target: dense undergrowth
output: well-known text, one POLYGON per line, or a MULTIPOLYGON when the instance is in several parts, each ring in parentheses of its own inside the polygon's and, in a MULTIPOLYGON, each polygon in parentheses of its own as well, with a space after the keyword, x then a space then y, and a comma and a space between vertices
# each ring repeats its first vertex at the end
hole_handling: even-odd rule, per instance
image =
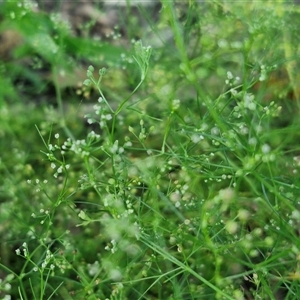
MULTIPOLYGON (((57 11, 46 12, 29 2, 6 1, 0 5, 1 13, 0 33, 4 42, 9 33, 14 42, 1 55, 0 78, 0 214, 1 245, 0 250, 0 298, 5 299, 282 299, 300 299, 300 257, 299 221, 300 187, 299 172, 300 164, 299 77, 296 72, 299 67, 299 19, 300 7, 289 2, 175 1, 162 1, 151 8, 143 6, 131 7, 129 2, 119 13, 119 22, 108 36, 93 36, 92 32, 97 20, 91 18, 75 30, 57 11)), ((105 5, 96 2, 94 10, 105 13, 105 5)))

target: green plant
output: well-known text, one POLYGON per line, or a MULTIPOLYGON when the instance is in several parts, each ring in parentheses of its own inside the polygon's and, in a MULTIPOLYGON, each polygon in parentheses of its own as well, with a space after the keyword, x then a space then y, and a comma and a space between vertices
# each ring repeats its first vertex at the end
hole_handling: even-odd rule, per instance
MULTIPOLYGON (((31 117, 36 107, 31 107, 22 115, 24 108, 19 103, 20 117, 15 123, 7 109, 2 111, 2 136, 11 141, 13 152, 2 145, 0 172, 4 180, 1 192, 2 228, 5 242, 1 247, 1 272, 0 293, 18 299, 262 299, 297 299, 300 295, 298 284, 300 246, 298 229, 300 220, 299 207, 299 131, 297 87, 294 74, 296 46, 286 35, 286 26, 291 31, 290 36, 297 36, 296 25, 288 22, 290 16, 297 22, 298 9, 281 3, 238 3, 214 1, 208 3, 161 1, 161 10, 157 23, 147 18, 155 35, 164 35, 162 47, 144 47, 141 41, 134 42, 134 57, 123 56, 128 83, 120 95, 116 94, 109 82, 111 78, 117 82, 119 77, 113 74, 117 64, 100 68, 89 66, 83 83, 94 103, 82 120, 69 108, 70 119, 66 118, 60 86, 56 85, 57 110, 47 108, 31 117), (29 134, 34 143, 34 153, 24 154, 18 133, 29 134), (289 84, 286 91, 278 91, 272 85, 273 76, 278 81, 284 73, 289 84), (273 49, 265 49, 270 42, 273 49), (64 122, 57 121, 63 114, 64 122)), ((50 62, 54 75, 60 63, 50 62)), ((62 45, 71 38, 67 33, 62 45)))

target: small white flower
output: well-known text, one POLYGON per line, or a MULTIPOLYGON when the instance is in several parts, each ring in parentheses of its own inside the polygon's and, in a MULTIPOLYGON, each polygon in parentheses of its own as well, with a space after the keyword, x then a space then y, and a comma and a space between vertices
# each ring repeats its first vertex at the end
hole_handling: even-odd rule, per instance
POLYGON ((191 221, 188 219, 187 218, 184 222, 185 225, 189 225, 191 221))
POLYGON ((220 132, 219 128, 215 127, 214 126, 211 130, 211 134, 214 135, 219 135, 220 133, 220 132))
POLYGON ((230 88, 230 92, 231 92, 233 96, 236 96, 238 93, 236 89, 232 88, 231 90, 230 88))
POLYGON ((54 137, 57 139, 59 138, 59 134, 57 132, 54 137))
POLYGON ((152 150, 148 149, 147 152, 148 155, 152 155, 153 154, 152 150))
POLYGON ((227 73, 227 78, 230 79, 228 80, 233 79, 233 75, 229 70, 227 73))
POLYGON ((262 152, 265 154, 269 153, 271 149, 271 148, 268 144, 264 144, 262 147, 262 152))
POLYGON ((172 108, 173 110, 177 110, 180 106, 180 100, 178 99, 176 99, 172 101, 172 108))
POLYGON ((204 139, 203 135, 195 134, 194 133, 191 137, 191 139, 193 143, 197 143, 204 139))
POLYGON ((20 255, 21 253, 20 249, 16 249, 15 251, 17 255, 20 255))
POLYGON ((112 119, 112 115, 110 114, 108 114, 105 116, 106 120, 111 120, 112 119))
POLYGON ((132 146, 132 142, 131 141, 127 141, 124 145, 124 147, 131 147, 132 146))

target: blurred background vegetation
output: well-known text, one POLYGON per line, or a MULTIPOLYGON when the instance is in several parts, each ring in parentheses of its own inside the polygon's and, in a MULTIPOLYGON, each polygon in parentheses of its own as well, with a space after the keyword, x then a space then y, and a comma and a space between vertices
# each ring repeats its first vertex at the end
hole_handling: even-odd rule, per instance
MULTIPOLYGON (((174 1, 174 12, 178 19, 183 40, 178 42, 163 1, 140 2, 136 1, 125 1, 122 5, 112 1, 4 1, 0 3, 0 199, 1 212, 0 232, 3 242, 0 246, 1 263, 18 272, 22 264, 14 251, 31 237, 33 227, 42 234, 43 230, 38 221, 31 218, 32 214, 40 210, 48 200, 43 196, 36 194, 34 187, 28 185, 27 179, 53 178, 52 170, 40 151, 45 148, 35 124, 43 136, 50 136, 49 132, 58 132, 67 139, 66 125, 77 139, 84 138, 91 129, 84 116, 93 112, 93 107, 99 96, 95 88, 83 86, 88 65, 93 65, 96 71, 104 66, 108 71, 102 82, 103 91, 113 107, 132 91, 140 75, 132 57, 134 41, 141 39, 146 46, 151 45, 153 50, 148 77, 140 90, 130 101, 131 108, 124 113, 124 123, 115 134, 117 139, 124 140, 125 130, 129 125, 135 129, 140 128, 140 118, 144 115, 153 116, 147 120, 147 126, 157 125, 152 138, 146 141, 147 148, 158 149, 160 145, 159 134, 167 124, 157 124, 156 119, 166 119, 172 109, 174 99, 181 99, 183 104, 178 112, 177 117, 187 130, 193 130, 200 115, 206 115, 207 111, 202 98, 206 95, 212 99, 219 99, 220 95, 225 102, 224 113, 240 99, 232 96, 232 86, 238 92, 247 92, 255 95, 257 101, 266 106, 273 101, 283 109, 280 117, 270 120, 270 132, 265 132, 272 148, 278 148, 285 151, 285 157, 278 161, 278 169, 282 168, 295 157, 300 155, 299 140, 299 119, 300 97, 299 75, 300 7, 296 2, 250 1, 243 2, 221 1, 174 1), (186 78, 184 57, 196 76, 196 83, 186 78)), ((80 268, 85 263, 91 270, 95 255, 106 245, 103 241, 98 245, 93 238, 99 228, 95 225, 80 231, 76 226, 77 211, 70 213, 68 205, 56 217, 52 235, 58 238, 66 228, 71 228, 73 236, 70 243, 76 245, 76 249, 64 252, 70 261, 79 253, 76 259, 80 268), (70 216, 64 219, 67 211, 70 216)), ((172 144, 184 143, 184 139, 175 135, 182 129, 175 121, 170 139, 172 144)), ((92 192, 77 193, 78 203, 84 199, 92 201, 95 196, 92 192)), ((204 195, 208 195, 224 187, 216 182, 210 189, 200 188, 204 195)), ((140 160, 146 155, 138 149, 132 152, 131 161, 140 160)), ((147 299, 158 299, 160 287, 154 286, 147 299)), ((50 179, 49 195, 57 195, 57 184, 50 179)), ((68 283, 66 290, 77 290, 76 275, 72 274, 73 282, 68 283)), ((268 220, 268 213, 261 211, 261 220, 268 220)), ((143 266, 138 262, 133 268, 133 273, 143 266)), ((7 270, 0 270, 0 277, 6 278, 7 270)), ((299 185, 299 179, 293 178, 291 184, 299 185)), ((103 287, 102 296, 111 293, 103 287)), ((260 216, 251 225, 256 228, 260 216)), ((171 291, 169 285, 162 297, 171 291)), ((73 188, 77 183, 75 174, 73 179, 73 188)), ((294 176, 291 169, 285 174, 294 176)), ((12 299, 18 299, 17 290, 12 299)), ((75 160, 77 167, 81 169, 80 163, 75 160)), ((178 173, 176 161, 174 174, 178 173)), ((198 182, 196 177, 194 190, 198 182)), ((147 222, 151 223, 151 216, 147 222)))

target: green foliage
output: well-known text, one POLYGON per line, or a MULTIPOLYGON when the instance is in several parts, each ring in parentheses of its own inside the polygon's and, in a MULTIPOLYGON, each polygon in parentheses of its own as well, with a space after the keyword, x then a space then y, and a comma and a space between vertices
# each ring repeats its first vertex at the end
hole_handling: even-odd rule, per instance
POLYGON ((276 299, 299 299, 300 217, 299 94, 296 68, 298 64, 297 28, 299 8, 288 3, 211 1, 207 2, 161 1, 161 7, 155 18, 142 5, 134 13, 148 21, 150 30, 138 30, 135 19, 127 30, 127 40, 133 40, 138 32, 140 40, 126 43, 116 40, 96 40, 89 36, 88 27, 83 37, 75 36, 70 27, 56 14, 35 11, 26 1, 20 5, 9 1, 2 5, 0 32, 10 29, 15 30, 23 41, 12 50, 12 59, 2 58, 0 80, 8 86, 0 89, 0 136, 4 142, 0 144, 0 201, 1 217, 0 230, 2 241, 0 248, 0 296, 4 299, 276 299), (71 74, 78 76, 81 86, 74 83, 71 74), (40 76, 42 68, 49 72, 47 76, 40 76), (85 70, 76 74, 78 67, 85 70))

